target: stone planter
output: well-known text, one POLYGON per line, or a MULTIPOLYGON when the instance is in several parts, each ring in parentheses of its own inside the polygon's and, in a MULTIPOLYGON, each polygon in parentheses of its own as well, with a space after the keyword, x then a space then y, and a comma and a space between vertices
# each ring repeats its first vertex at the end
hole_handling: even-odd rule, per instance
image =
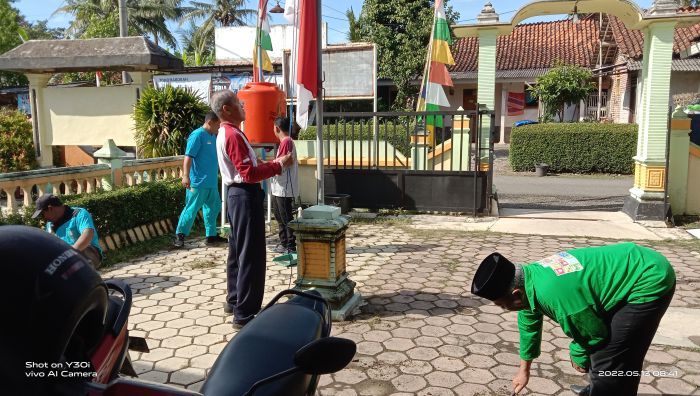
POLYGON ((543 177, 547 175, 549 169, 549 165, 544 163, 538 163, 540 164, 535 164, 535 173, 537 177, 543 177))

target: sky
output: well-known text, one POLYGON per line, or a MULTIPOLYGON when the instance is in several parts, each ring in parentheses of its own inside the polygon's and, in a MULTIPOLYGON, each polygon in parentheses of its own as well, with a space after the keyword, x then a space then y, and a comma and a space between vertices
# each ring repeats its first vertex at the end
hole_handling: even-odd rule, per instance
MULTIPOLYGON (((330 43, 342 43, 347 41, 348 23, 344 12, 351 7, 357 17, 362 7, 363 0, 322 0, 324 22, 328 22, 328 39, 330 43)), ((19 0, 13 4, 30 21, 49 20, 49 27, 65 27, 69 24, 71 19, 70 15, 62 14, 53 15, 54 11, 63 5, 64 0, 19 0)), ((476 23, 476 17, 488 0, 449 0, 448 4, 460 13, 459 23, 476 23)), ((509 21, 517 10, 532 0, 490 0, 494 7, 501 17, 501 21, 509 21)), ((271 14, 271 24, 281 24, 287 22, 279 15, 271 14)), ((643 8, 649 8, 654 0, 637 0, 634 2, 643 8)), ((247 8, 257 8, 258 0, 247 0, 247 8)), ((524 21, 533 22, 560 18, 544 18, 540 17, 524 21)), ((170 29, 177 31, 178 23, 172 23, 170 29)), ((268 0, 269 8, 275 5, 275 0, 268 0)), ((285 0, 280 0, 280 4, 284 6, 285 0)))

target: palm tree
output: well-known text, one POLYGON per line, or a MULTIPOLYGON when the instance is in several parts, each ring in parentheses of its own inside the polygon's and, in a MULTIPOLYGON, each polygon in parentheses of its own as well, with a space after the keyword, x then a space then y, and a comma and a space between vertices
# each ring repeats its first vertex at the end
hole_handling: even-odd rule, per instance
MULTIPOLYGON (((177 46, 176 38, 169 30, 166 23, 169 20, 179 20, 183 15, 192 9, 182 6, 182 0, 126 0, 129 33, 143 35, 149 35, 157 42, 161 40, 173 48, 177 46)), ((74 37, 82 37, 93 21, 98 20, 105 20, 118 14, 118 0, 65 0, 65 4, 54 12, 71 14, 75 17, 67 30, 67 35, 74 37)))
POLYGON ((353 42, 357 42, 361 41, 361 37, 360 32, 358 21, 356 17, 352 8, 346 11, 346 16, 348 20, 349 25, 349 29, 347 35, 348 41, 353 42))
POLYGON ((217 26, 244 26, 257 14, 257 10, 253 9, 245 9, 245 0, 209 0, 208 2, 196 1, 191 1, 191 8, 186 11, 182 17, 182 20, 190 20, 196 22, 203 20, 205 21, 199 25, 199 35, 206 41, 213 43, 214 39, 214 31, 217 26))
POLYGON ((181 57, 187 66, 202 66, 214 63, 214 45, 213 41, 202 35, 202 32, 193 20, 189 20, 189 28, 180 31, 181 52, 176 52, 176 56, 181 57))

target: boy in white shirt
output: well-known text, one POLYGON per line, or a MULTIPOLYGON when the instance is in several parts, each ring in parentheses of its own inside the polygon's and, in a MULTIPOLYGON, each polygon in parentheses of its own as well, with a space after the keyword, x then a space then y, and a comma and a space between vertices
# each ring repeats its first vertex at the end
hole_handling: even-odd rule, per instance
POLYGON ((277 153, 277 158, 292 153, 292 165, 284 169, 281 174, 271 178, 271 192, 275 218, 279 226, 279 244, 272 249, 275 253, 288 253, 296 251, 296 242, 293 230, 287 225, 293 218, 293 204, 294 198, 300 195, 298 180, 298 168, 297 155, 292 136, 296 136, 300 127, 288 117, 278 117, 275 121, 274 133, 280 141, 280 143, 277 153))

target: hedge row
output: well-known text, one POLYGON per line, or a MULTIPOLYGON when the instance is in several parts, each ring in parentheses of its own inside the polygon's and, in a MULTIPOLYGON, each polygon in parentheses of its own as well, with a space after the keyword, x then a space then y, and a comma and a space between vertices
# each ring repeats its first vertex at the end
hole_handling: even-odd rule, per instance
POLYGON ((547 123, 512 128, 510 147, 510 163, 513 171, 533 171, 535 163, 547 163, 553 172, 581 173, 601 173, 632 174, 634 170, 633 157, 636 153, 638 126, 633 124, 564 123, 547 123))
MULTIPOLYGON (((370 122, 363 124, 342 124, 324 125, 323 132, 323 140, 356 141, 372 141, 374 134, 373 126, 370 122)), ((410 136, 415 133, 413 125, 408 126, 404 124, 380 124, 378 133, 380 141, 387 141, 405 156, 410 156, 411 145, 410 140, 410 136)), ((316 140, 316 126, 309 126, 299 134, 298 140, 316 140)))
MULTIPOLYGON (((135 186, 119 188, 112 191, 106 191, 62 197, 65 204, 72 206, 85 207, 92 215, 99 235, 103 237, 107 235, 168 218, 176 218, 184 206, 185 192, 179 181, 171 180, 139 184, 135 186)), ((33 226, 38 226, 39 222, 30 218, 34 207, 5 216, 0 215, 0 225, 7 224, 23 224, 33 226)))

